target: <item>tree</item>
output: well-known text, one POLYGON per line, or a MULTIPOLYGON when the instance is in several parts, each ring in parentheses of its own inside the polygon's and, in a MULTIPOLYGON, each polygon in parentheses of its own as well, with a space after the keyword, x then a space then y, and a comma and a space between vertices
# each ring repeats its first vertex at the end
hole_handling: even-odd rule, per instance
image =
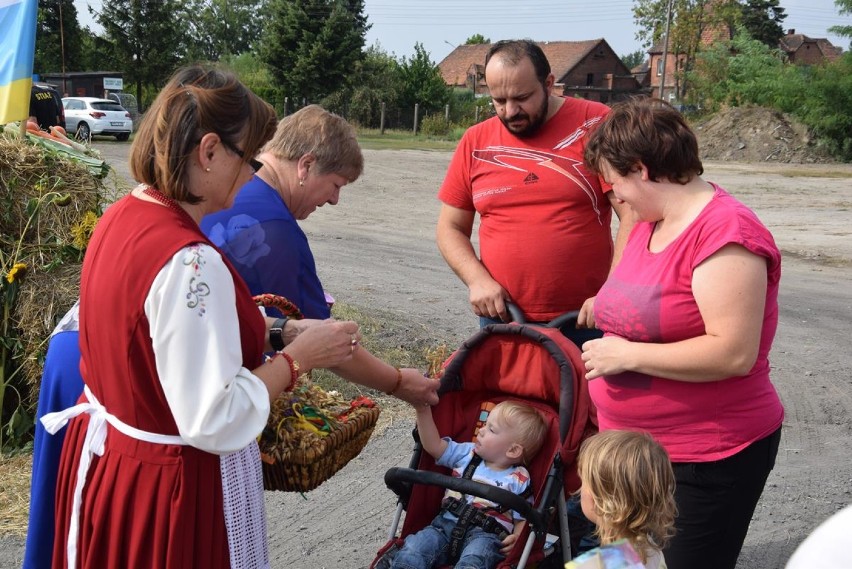
MULTIPOLYGON (((846 37, 852 39, 852 25, 837 25, 829 28, 829 31, 842 37, 846 37)), ((837 6, 839 14, 852 14, 852 0, 835 0, 835 5, 837 6)), ((852 49, 852 41, 850 41, 849 49, 852 49)))
POLYGON ((645 62, 647 58, 647 53, 641 50, 637 50, 633 52, 620 57, 621 60, 628 69, 632 69, 641 64, 645 62))
POLYGON ((269 66, 274 78, 278 81, 284 94, 299 101, 316 102, 340 88, 349 85, 348 80, 356 64, 362 60, 366 33, 370 27, 364 15, 364 0, 274 0, 269 3, 269 19, 261 41, 260 50, 261 59, 269 66))
POLYGON ((258 43, 264 22, 261 0, 192 0, 184 4, 187 17, 182 20, 188 27, 187 33, 189 43, 187 57, 192 60, 218 61, 225 55, 238 55, 252 50, 258 43))
POLYGON ((481 34, 478 33, 471 36, 466 40, 464 45, 471 45, 488 44, 492 41, 488 38, 486 38, 481 34))
POLYGON ((81 30, 80 39, 81 37, 81 62, 75 71, 95 71, 104 69, 103 58, 101 51, 103 49, 109 49, 109 46, 104 42, 103 38, 98 37, 88 26, 81 30))
POLYGON ((101 12, 93 12, 104 31, 96 43, 103 60, 100 64, 122 72, 126 82, 135 85, 137 101, 143 106, 143 87, 161 87, 182 60, 186 49, 184 32, 173 23, 179 20, 180 6, 176 0, 112 0, 103 3, 101 12))
POLYGON ((847 162, 852 161, 852 138, 849 134, 852 130, 852 52, 846 52, 837 60, 824 65, 810 67, 804 66, 791 66, 797 73, 808 74, 803 82, 807 87, 804 91, 808 99, 806 104, 798 106, 794 111, 825 145, 832 154, 847 162))
POLYGON ((683 97, 688 89, 685 78, 693 67, 696 56, 701 47, 702 35, 709 32, 729 40, 731 31, 740 15, 740 7, 736 0, 635 0, 633 11, 638 30, 636 36, 647 48, 663 40, 670 1, 672 6, 672 16, 669 36, 668 53, 683 62, 674 78, 676 88, 679 97, 683 97))
POLYGON ((780 39, 784 34, 783 22, 787 16, 784 9, 779 6, 779 0, 747 0, 742 7, 742 25, 752 38, 762 42, 770 48, 776 48, 780 39))
POLYGON ((379 127, 381 120, 381 106, 383 102, 389 112, 398 107, 403 82, 400 65, 394 56, 387 54, 377 42, 365 51, 365 58, 357 64, 352 77, 352 89, 340 89, 322 101, 324 107, 345 117, 351 122, 368 127, 379 127))
POLYGON ((759 40, 752 38, 744 28, 740 27, 734 39, 730 41, 718 42, 704 50, 698 55, 695 67, 690 76, 692 90, 689 98, 709 110, 714 110, 723 105, 740 106, 749 104, 769 107, 789 111, 800 102, 790 98, 800 96, 805 85, 793 85, 784 61, 784 55, 778 47, 771 48, 759 40))
POLYGON ((442 109, 449 100, 450 92, 441 75, 438 65, 431 61, 430 56, 421 43, 417 42, 414 47, 415 54, 410 60, 404 57, 400 65, 402 84, 402 89, 400 105, 413 108, 414 104, 419 103, 421 109, 427 112, 442 109))
POLYGON ((224 55, 220 61, 220 63, 231 69, 247 87, 260 97, 277 108, 283 108, 283 97, 268 67, 263 63, 255 52, 247 51, 237 55, 224 55))
POLYGON ((82 51, 83 33, 78 23, 77 10, 72 0, 41 0, 38 7, 34 68, 37 73, 76 71, 82 70, 82 51))

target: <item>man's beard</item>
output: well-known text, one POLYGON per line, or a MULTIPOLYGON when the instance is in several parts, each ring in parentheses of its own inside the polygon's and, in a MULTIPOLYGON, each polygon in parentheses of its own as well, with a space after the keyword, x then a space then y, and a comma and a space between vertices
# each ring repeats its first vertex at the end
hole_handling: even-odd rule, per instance
POLYGON ((520 138, 526 138, 531 137, 536 134, 547 119, 549 104, 549 98, 545 91, 545 96, 537 114, 532 117, 522 111, 520 111, 513 116, 505 119, 499 118, 503 124, 511 133, 520 138), (527 125, 520 129, 510 126, 510 122, 518 119, 523 119, 527 120, 527 125))

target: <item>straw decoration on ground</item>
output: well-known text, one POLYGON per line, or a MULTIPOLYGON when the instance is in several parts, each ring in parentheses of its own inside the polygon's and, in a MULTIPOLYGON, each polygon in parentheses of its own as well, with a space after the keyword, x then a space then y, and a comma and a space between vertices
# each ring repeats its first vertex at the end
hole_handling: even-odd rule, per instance
MULTIPOLYGON (((326 391, 311 381, 309 374, 302 374, 292 392, 283 394, 273 402, 268 423, 260 437, 259 443, 263 464, 264 487, 268 490, 308 492, 332 476, 363 450, 373 432, 380 413, 379 408, 371 399, 361 396, 350 401, 334 391, 326 391)), ((302 318, 298 308, 281 296, 265 294, 254 297, 259 305, 277 308, 290 318, 302 318)))

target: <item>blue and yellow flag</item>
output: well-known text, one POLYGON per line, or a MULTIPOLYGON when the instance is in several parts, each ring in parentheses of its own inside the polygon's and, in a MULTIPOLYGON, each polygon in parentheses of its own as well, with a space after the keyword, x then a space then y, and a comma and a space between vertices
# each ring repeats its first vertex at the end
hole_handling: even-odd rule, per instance
POLYGON ((29 108, 34 56, 37 15, 37 0, 0 0, 0 125, 10 121, 25 120, 29 115, 29 108))

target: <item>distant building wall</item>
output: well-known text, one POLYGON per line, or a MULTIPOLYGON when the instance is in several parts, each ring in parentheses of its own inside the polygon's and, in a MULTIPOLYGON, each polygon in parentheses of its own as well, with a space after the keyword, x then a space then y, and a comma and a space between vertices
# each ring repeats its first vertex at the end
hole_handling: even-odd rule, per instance
POLYGON ((62 96, 74 96, 105 97, 107 92, 104 88, 104 78, 123 78, 122 73, 113 71, 105 71, 103 72, 88 72, 48 73, 40 75, 41 80, 51 84, 56 85, 59 91, 62 96))

